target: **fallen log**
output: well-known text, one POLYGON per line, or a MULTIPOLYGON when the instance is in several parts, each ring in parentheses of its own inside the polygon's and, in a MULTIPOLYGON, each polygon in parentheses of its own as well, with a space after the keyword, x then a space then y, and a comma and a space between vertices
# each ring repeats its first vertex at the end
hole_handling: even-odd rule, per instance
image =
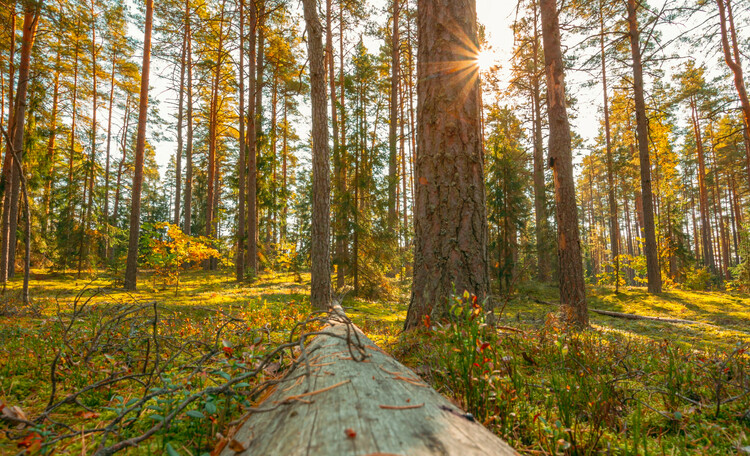
POLYGON ((603 315, 632 320, 638 320, 657 321, 667 323, 690 324, 714 326, 708 323, 689 320, 648 316, 624 313, 594 309, 588 309, 592 312, 603 315))
POLYGON ((332 455, 341 456, 408 455, 412 456, 443 455, 517 455, 512 448, 421 380, 416 374, 373 344, 339 309, 332 311, 328 328, 310 344, 300 358, 305 360, 276 389, 258 408, 270 410, 250 415, 223 443, 224 447, 215 452, 224 456, 243 455, 332 455))

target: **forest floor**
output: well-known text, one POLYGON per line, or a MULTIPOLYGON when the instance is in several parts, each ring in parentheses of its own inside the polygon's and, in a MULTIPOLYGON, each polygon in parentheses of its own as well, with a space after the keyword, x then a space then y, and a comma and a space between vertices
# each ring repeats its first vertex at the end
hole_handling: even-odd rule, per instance
MULTIPOLYGON (((588 287, 589 308, 694 321, 686 323, 623 319, 591 313, 591 330, 575 333, 566 331, 557 316, 555 286, 526 283, 500 305, 498 328, 491 330, 482 323, 480 308, 469 299, 456 298, 450 319, 406 334, 400 333, 408 304, 408 284, 393 284, 404 292, 392 302, 372 302, 347 295, 343 304, 349 316, 366 334, 524 454, 750 454, 750 296, 733 293, 670 290, 654 297, 640 288, 588 287)), ((13 280, 0 301, 0 454, 32 453, 83 454, 92 452, 103 440, 106 446, 147 435, 137 448, 126 448, 124 454, 209 455, 218 434, 268 393, 260 387, 281 374, 291 359, 275 349, 317 323, 309 320, 309 275, 267 274, 250 284, 237 284, 230 273, 185 273, 178 290, 143 274, 137 293, 125 293, 104 273, 87 280, 39 270, 31 274, 32 313, 17 313, 20 278, 13 280), (234 381, 229 389, 220 386, 234 381)))

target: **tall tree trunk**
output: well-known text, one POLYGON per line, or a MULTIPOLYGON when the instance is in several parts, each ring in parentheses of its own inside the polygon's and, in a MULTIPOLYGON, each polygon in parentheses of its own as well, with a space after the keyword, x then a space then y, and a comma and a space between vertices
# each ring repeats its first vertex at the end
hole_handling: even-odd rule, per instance
POLYGON ((701 241, 704 263, 714 275, 717 273, 715 261, 708 203, 708 191, 706 185, 706 176, 705 153, 699 115, 695 100, 692 96, 690 101, 692 122, 696 139, 698 162, 699 167, 698 172, 700 217, 701 221, 701 241))
MULTIPOLYGON (((69 235, 74 229, 74 220, 75 206, 73 198, 75 189, 74 174, 77 116, 78 86, 79 55, 80 43, 78 32, 81 24, 78 24, 76 28, 76 40, 74 56, 74 67, 73 86, 71 116, 70 139, 68 161, 68 167, 66 199, 66 221, 65 225, 66 235, 66 241, 70 241, 69 235)), ((67 269, 69 255, 65 254, 63 261, 63 269, 67 269)), ((65 250, 70 253, 70 247, 66 245, 65 250)))
MULTIPOLYGON (((122 153, 122 157, 119 163, 118 167, 115 190, 115 198, 113 208, 113 213, 111 218, 112 222, 111 223, 116 226, 119 224, 119 210, 121 190, 122 186, 121 185, 123 170, 127 156, 127 142, 130 119, 130 94, 128 94, 126 99, 125 106, 124 121, 120 145, 122 153)), ((115 274, 117 273, 118 263, 114 261, 114 248, 111 244, 107 253, 108 261, 114 264, 115 274)))
POLYGON ((52 186, 54 178, 56 138, 58 126, 57 125, 58 120, 60 83, 60 54, 58 53, 56 58, 52 108, 50 120, 50 135, 47 146, 47 153, 45 159, 46 168, 43 198, 44 216, 44 220, 42 224, 42 238, 47 241, 48 234, 51 228, 51 222, 52 186))
MULTIPOLYGON (((22 166, 25 123, 25 117, 27 106, 27 95, 30 72, 31 53, 36 35, 41 4, 28 3, 24 8, 23 32, 17 84, 12 117, 9 123, 9 131, 6 136, 6 155, 11 155, 11 165, 10 182, 5 180, 5 200, 10 200, 10 204, 4 204, 3 211, 9 211, 9 215, 4 215, 3 219, 9 219, 8 225, 3 227, 3 256, 0 260, 2 265, 0 278, 4 286, 14 269, 14 258, 11 254, 11 250, 15 251, 15 233, 18 217, 18 201, 22 179, 22 166)), ((26 278, 25 293, 25 302, 28 302, 28 278, 26 278)), ((27 225, 27 241, 31 235, 27 225)), ((28 205, 27 207, 27 223, 28 221, 28 205)), ((28 257, 26 262, 28 268, 28 257)))
POLYGON ((611 143, 611 133, 607 87, 606 59, 604 39, 604 25, 603 2, 600 2, 600 41, 602 68, 603 100, 603 105, 605 128, 606 163, 607 173, 608 197, 610 228, 610 247, 615 277, 615 293, 619 290, 620 263, 619 256, 619 241, 620 229, 618 219, 618 209, 616 199, 616 191, 614 179, 614 170, 611 143))
POLYGON ((544 165, 541 104, 541 89, 539 57, 539 40, 537 3, 535 1, 533 6, 534 18, 534 29, 533 74, 531 88, 534 136, 533 141, 534 148, 533 153, 533 178, 536 246, 537 252, 537 281, 544 282, 549 279, 549 262, 547 258, 549 225, 548 220, 544 165))
POLYGON ((553 170, 556 206, 556 216, 558 236, 559 279, 561 304, 568 323, 583 326, 588 325, 588 316, 583 273, 572 159, 570 126, 566 106, 563 57, 561 47, 558 13, 555 0, 540 0, 540 6, 547 80, 549 125, 549 162, 553 170))
POLYGON ((391 38, 392 42, 391 65, 390 107, 389 130, 388 182, 388 231, 392 233, 396 230, 396 195, 398 182, 397 167, 397 135, 398 117, 399 83, 399 0, 392 0, 392 33, 391 38))
POLYGON ((86 236, 90 229, 90 224, 92 212, 96 159, 96 138, 98 99, 97 75, 98 71, 97 62, 96 35, 96 19, 94 7, 94 0, 92 0, 90 9, 92 24, 91 28, 92 40, 91 46, 92 66, 92 111, 91 138, 90 143, 91 151, 89 159, 88 186, 88 198, 86 204, 84 220, 81 229, 81 235, 79 251, 77 278, 81 277, 83 262, 88 259, 88 242, 86 242, 86 236))
POLYGON ((245 115, 245 81, 244 70, 245 38, 244 34, 245 12, 244 8, 245 0, 240 0, 239 19, 239 44, 240 42, 238 71, 239 73, 239 111, 238 115, 239 123, 239 152, 238 175, 238 201, 237 236, 237 246, 235 275, 238 282, 244 280, 245 272, 245 263, 244 259, 245 249, 245 188, 246 170, 245 115))
POLYGON ((193 181, 193 91, 192 44, 192 29, 190 21, 190 1, 186 0, 185 7, 186 57, 187 82, 186 105, 186 126, 187 132, 185 156, 186 156, 186 162, 184 198, 184 207, 183 232, 188 235, 192 235, 192 203, 193 181))
POLYGON ((257 83, 256 78, 257 52, 258 14, 256 2, 252 1, 250 7, 250 25, 248 49, 250 53, 248 57, 248 76, 249 80, 248 87, 249 94, 247 120, 247 135, 248 145, 246 153, 248 166, 247 177, 247 223, 246 227, 247 233, 247 243, 246 270, 253 279, 258 273, 257 263, 258 253, 257 230, 257 146, 258 137, 256 126, 257 122, 256 113, 256 99, 257 83))
POLYGON ((333 137, 333 165, 334 169, 333 176, 334 180, 335 194, 338 200, 334 210, 334 235, 335 241, 334 262, 336 266, 336 288, 341 289, 345 284, 345 234, 346 220, 343 203, 345 183, 342 179, 342 153, 339 140, 339 129, 337 111, 336 83, 334 70, 333 39, 332 29, 333 11, 332 0, 326 0, 326 61, 328 73, 328 81, 330 90, 332 131, 333 137))
POLYGON ((187 31, 185 29, 181 53, 180 64, 180 84, 178 92, 177 139, 177 148, 175 162, 175 188, 174 199, 173 224, 179 226, 180 219, 182 190, 182 158, 184 146, 183 131, 184 116, 185 80, 187 41, 187 31))
POLYGON ((331 303, 330 256, 330 185, 326 89, 325 84, 324 51, 322 41, 323 28, 318 17, 316 0, 303 0, 304 15, 307 28, 308 37, 307 41, 310 70, 311 98, 312 102, 313 174, 312 178, 313 190, 311 249, 311 303, 314 309, 326 310, 331 303))
POLYGON ((134 174, 132 188, 129 239, 124 288, 133 291, 137 288, 137 268, 141 205, 141 192, 143 181, 143 173, 148 107, 149 78, 150 74, 151 41, 153 17, 153 0, 146 0, 146 18, 145 22, 143 55, 140 92, 137 140, 136 144, 134 174))
POLYGON ((452 291, 473 293, 481 304, 489 294, 489 265, 487 247, 488 230, 485 203, 484 164, 480 127, 481 123, 479 73, 475 61, 478 49, 475 0, 418 0, 418 142, 416 172, 418 182, 414 208, 415 244, 412 294, 405 324, 407 329, 421 325, 427 315, 436 320, 445 316, 452 291))
POLYGON ((645 242, 645 252, 647 264, 648 284, 648 293, 659 293, 662 289, 662 283, 659 264, 658 249, 656 241, 652 192, 651 183, 651 170, 648 137, 648 120, 645 107, 642 61, 640 46, 640 31, 638 27, 637 12, 637 0, 628 0, 628 19, 633 71, 633 80, 637 129, 640 164, 642 198, 643 210, 643 223, 645 242))
POLYGON ((104 253, 101 258, 107 259, 110 246, 110 226, 111 222, 109 212, 110 175, 111 159, 111 155, 112 120, 114 108, 115 77, 117 56, 117 52, 114 50, 111 63, 112 67, 110 78, 110 88, 108 112, 106 148, 105 157, 105 190, 103 206, 102 222, 104 227, 105 236, 104 243, 104 253))
POLYGON ((746 151, 748 159, 748 180, 750 183, 750 143, 749 139, 750 133, 750 100, 746 89, 741 61, 741 55, 738 43, 738 39, 734 22, 731 0, 716 0, 718 5, 720 22, 722 47, 724 55, 725 61, 732 72, 734 77, 734 84, 739 96, 742 108, 744 120, 744 134, 746 145, 746 151))

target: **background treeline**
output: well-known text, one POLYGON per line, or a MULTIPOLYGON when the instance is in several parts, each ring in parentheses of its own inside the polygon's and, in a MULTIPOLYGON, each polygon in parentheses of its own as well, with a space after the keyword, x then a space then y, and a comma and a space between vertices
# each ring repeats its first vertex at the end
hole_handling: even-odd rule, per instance
MULTIPOLYGON (((599 134, 588 142, 574 132, 576 186, 586 278, 590 283, 636 285, 646 282, 647 252, 655 255, 664 285, 696 288, 750 286, 750 241, 746 227, 750 192, 750 142, 736 70, 750 50, 750 5, 737 1, 641 3, 637 9, 648 128, 653 213, 644 213, 631 50, 627 1, 567 1, 560 15, 569 74, 568 104, 582 119, 600 119, 599 134), (645 248, 644 233, 653 218, 656 252, 645 248)), ((219 250, 234 261, 238 278, 252 277, 262 270, 301 270, 309 267, 312 194, 308 57, 300 5, 282 0, 167 1, 155 3, 150 98, 141 212, 143 223, 172 222, 188 234, 212 236, 219 250), (168 167, 160 174, 156 154, 172 154, 168 167)), ((137 129, 142 45, 132 38, 141 35, 144 7, 125 1, 26 2, 3 0, 0 16, 0 124, 11 136, 18 119, 27 15, 36 21, 28 68, 20 159, 29 196, 31 265, 81 273, 103 266, 121 275, 126 254, 137 129)), ((319 5, 323 26, 331 148, 331 253, 335 287, 351 286, 360 296, 379 297, 392 292, 389 278, 411 278, 415 152, 417 107, 416 2, 405 0, 375 1, 327 0, 319 5)), ((514 18, 512 59, 502 67, 482 68, 484 148, 491 273, 503 291, 528 278, 550 281, 558 276, 554 196, 547 157, 547 93, 539 5, 521 0, 514 18)), ((0 274, 5 281, 21 265, 26 237, 24 204, 9 148, 12 140, 2 141, 2 177, 3 217, 0 274)), ((220 262, 209 259, 204 268, 217 269, 220 262)))

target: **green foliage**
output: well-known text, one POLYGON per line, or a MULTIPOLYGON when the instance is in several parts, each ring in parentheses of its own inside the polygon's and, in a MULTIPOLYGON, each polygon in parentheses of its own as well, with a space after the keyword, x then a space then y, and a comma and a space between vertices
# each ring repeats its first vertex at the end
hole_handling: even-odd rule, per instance
POLYGON ((180 227, 166 222, 152 224, 144 224, 140 249, 142 262, 146 267, 154 269, 155 275, 175 285, 175 289, 179 288, 180 273, 185 270, 197 267, 203 262, 213 258, 222 259, 221 254, 213 245, 213 241, 209 238, 200 236, 189 236, 183 233, 180 227))
POLYGON ((750 291, 750 230, 745 229, 740 235, 739 257, 743 260, 731 270, 734 280, 730 283, 730 287, 746 293, 750 291))
POLYGON ((690 266, 684 271, 685 277, 681 285, 683 289, 698 291, 703 291, 711 289, 715 279, 708 269, 704 267, 690 266))

